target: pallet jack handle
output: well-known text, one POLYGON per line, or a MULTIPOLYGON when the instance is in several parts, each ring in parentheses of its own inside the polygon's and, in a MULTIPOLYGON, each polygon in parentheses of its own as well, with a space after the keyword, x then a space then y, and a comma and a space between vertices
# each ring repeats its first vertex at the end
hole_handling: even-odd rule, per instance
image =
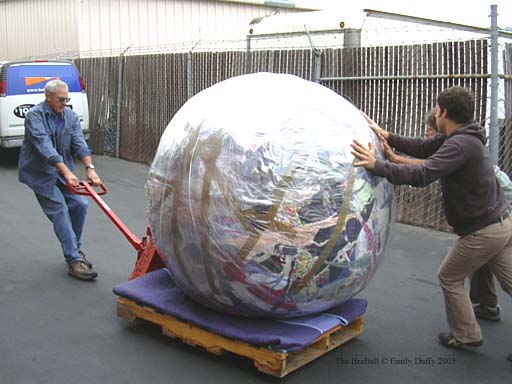
POLYGON ((142 240, 129 229, 119 217, 105 202, 100 196, 108 193, 107 187, 103 184, 99 184, 100 191, 96 191, 92 185, 88 181, 79 182, 79 186, 75 187, 69 184, 68 185, 69 189, 76 194, 86 196, 90 196, 123 234, 129 242, 139 253, 143 251, 146 245, 146 241, 142 240))

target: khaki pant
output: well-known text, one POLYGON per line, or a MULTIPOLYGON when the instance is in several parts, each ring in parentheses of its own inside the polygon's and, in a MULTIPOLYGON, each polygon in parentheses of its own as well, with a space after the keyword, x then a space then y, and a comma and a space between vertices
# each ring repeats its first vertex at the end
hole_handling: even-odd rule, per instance
POLYGON ((498 303, 498 301, 494 279, 490 266, 486 264, 479 269, 471 275, 470 284, 470 298, 472 303, 476 303, 492 307, 495 307, 498 303))
POLYGON ((471 301, 468 293, 464 286, 465 278, 472 274, 486 264, 495 276, 505 292, 512 296, 512 214, 509 217, 472 233, 459 237, 441 265, 438 274, 440 284, 444 294, 446 315, 451 333, 461 342, 473 342, 482 340, 482 333, 474 314, 471 301))

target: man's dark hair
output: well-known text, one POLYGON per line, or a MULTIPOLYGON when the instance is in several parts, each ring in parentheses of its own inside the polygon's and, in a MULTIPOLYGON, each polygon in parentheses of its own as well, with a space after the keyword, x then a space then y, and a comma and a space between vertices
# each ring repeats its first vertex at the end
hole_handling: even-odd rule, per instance
POLYGON ((475 103, 473 93, 465 88, 456 86, 444 90, 438 95, 437 102, 440 109, 447 112, 447 117, 459 124, 467 124, 474 121, 474 113, 475 103))
POLYGON ((431 108, 433 109, 429 110, 425 118, 425 124, 430 127, 438 131, 438 130, 436 122, 436 116, 435 118, 436 113, 436 109, 435 108, 431 108))

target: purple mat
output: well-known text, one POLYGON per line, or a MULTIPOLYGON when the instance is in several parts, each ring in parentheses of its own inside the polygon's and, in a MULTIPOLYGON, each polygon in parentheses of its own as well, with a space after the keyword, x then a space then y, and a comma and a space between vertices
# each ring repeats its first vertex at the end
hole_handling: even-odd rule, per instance
POLYGON ((135 279, 124 283, 114 288, 114 293, 119 296, 150 307, 162 313, 171 315, 205 329, 232 339, 242 340, 253 345, 266 346, 273 350, 288 352, 301 349, 309 345, 324 333, 340 325, 345 325, 349 324, 364 314, 367 306, 367 301, 360 299, 352 299, 341 305, 319 314, 285 319, 259 319, 243 318, 219 313, 199 305, 187 297, 181 289, 177 287, 165 268, 157 270, 135 279))

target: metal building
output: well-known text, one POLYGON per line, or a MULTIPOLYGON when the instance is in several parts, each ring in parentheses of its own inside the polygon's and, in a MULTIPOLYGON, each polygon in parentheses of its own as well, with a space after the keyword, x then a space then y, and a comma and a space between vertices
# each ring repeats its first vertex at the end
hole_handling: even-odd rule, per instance
POLYGON ((237 39, 243 37, 251 20, 277 12, 285 13, 311 10, 315 10, 315 6, 303 6, 292 0, 248 0, 244 1, 228 0, 217 1, 213 0, 0 0, 0 60, 7 60, 40 57, 78 57, 116 55, 128 48, 134 51, 145 49, 150 51, 149 47, 186 45, 201 40, 237 39))

